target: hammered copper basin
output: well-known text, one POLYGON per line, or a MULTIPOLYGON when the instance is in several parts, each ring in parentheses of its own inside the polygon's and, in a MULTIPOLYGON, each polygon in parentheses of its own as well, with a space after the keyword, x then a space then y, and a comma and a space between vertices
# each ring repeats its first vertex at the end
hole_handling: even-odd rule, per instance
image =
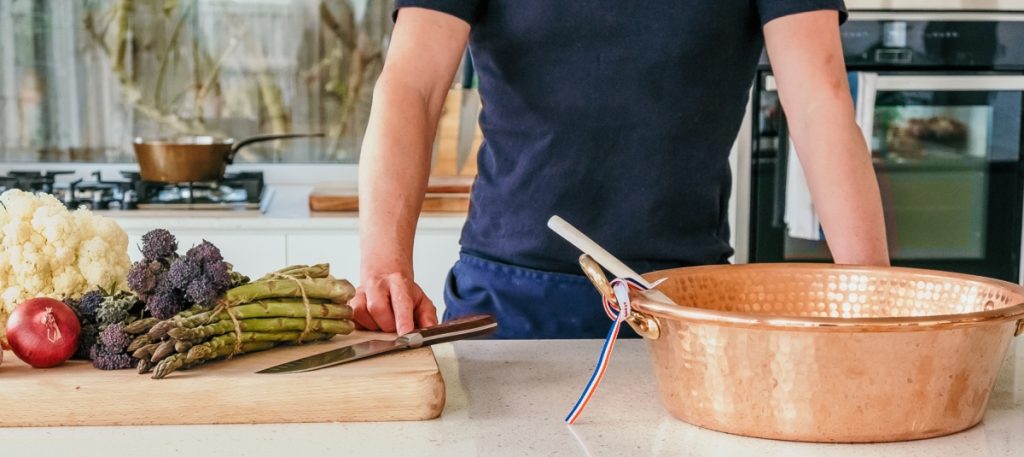
POLYGON ((1013 337, 1024 329, 1024 288, 1014 284, 979 277, 914 269, 853 267, 816 264, 755 264, 697 267, 658 271, 644 276, 649 280, 666 279, 658 288, 678 304, 666 304, 638 294, 633 297, 634 323, 647 322, 646 336, 663 402, 673 416, 698 426, 736 434, 784 440, 827 442, 873 442, 911 440, 944 435, 970 428, 982 419, 995 379, 1013 337))

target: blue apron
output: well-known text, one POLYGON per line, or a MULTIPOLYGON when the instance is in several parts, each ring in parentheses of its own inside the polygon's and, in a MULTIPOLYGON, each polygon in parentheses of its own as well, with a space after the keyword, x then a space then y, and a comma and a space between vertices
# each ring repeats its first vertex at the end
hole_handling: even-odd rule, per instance
MULTIPOLYGON (((600 295, 585 276, 530 269, 483 259, 463 252, 447 277, 444 294, 445 307, 444 321, 467 315, 484 313, 496 315, 499 329, 492 337, 499 339, 560 339, 605 338, 612 322, 603 311, 600 295)), ((620 337, 638 337, 629 326, 624 326, 620 337)))

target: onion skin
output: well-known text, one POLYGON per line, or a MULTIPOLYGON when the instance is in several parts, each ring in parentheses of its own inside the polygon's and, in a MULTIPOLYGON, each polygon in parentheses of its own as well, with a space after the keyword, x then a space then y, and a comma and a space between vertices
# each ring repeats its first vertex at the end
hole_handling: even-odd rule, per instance
POLYGON ((12 350, 16 356, 35 368, 46 368, 58 365, 67 360, 76 352, 80 330, 80 323, 72 310, 62 302, 51 298, 33 298, 22 303, 11 314, 7 323, 7 338, 12 350))

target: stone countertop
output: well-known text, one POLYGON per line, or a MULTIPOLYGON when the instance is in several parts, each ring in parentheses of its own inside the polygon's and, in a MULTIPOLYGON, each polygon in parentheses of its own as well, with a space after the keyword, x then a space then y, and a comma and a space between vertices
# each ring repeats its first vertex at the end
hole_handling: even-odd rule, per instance
MULTIPOLYGON (((340 229, 355 230, 358 225, 358 213, 334 212, 318 213, 309 211, 308 197, 314 186, 281 185, 271 187, 272 192, 264 212, 220 210, 163 210, 97 211, 97 213, 112 217, 125 229, 146 231, 158 226, 170 230, 235 230, 258 231, 327 230, 340 229)), ((424 213, 418 224, 420 230, 460 230, 465 220, 465 214, 455 213, 424 213)))
MULTIPOLYGON (((620 341, 602 386, 578 423, 571 430, 561 421, 586 382, 602 342, 595 340, 531 341, 463 341, 434 348, 447 385, 446 409, 440 419, 420 422, 204 426, 94 427, 0 429, 0 442, 6 455, 112 456, 131 449, 131 455, 159 456, 168 455, 312 456, 327 455, 393 456, 619 456, 624 455, 681 456, 714 455, 743 456, 902 456, 955 457, 978 456, 1001 457, 1019 456, 1024 450, 1024 344, 1020 340, 1004 367, 984 420, 980 426, 951 436, 912 442, 865 445, 831 445, 783 442, 735 436, 694 427, 670 417, 659 402, 647 353, 641 340, 620 341)), ((159 383, 154 383, 154 401, 176 401, 159 398, 159 383)))

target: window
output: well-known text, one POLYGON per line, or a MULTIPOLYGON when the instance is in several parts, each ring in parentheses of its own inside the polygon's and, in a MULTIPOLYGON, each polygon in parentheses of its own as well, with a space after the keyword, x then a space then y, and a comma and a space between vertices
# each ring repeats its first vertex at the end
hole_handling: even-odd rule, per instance
POLYGON ((157 138, 199 134, 239 139, 256 134, 286 132, 326 132, 325 139, 283 141, 251 146, 240 151, 238 161, 253 163, 355 163, 367 121, 373 85, 382 67, 392 25, 393 0, 91 0, 62 1, 4 0, 0 2, 0 162, 92 162, 125 163, 134 161, 131 144, 134 137, 157 138))

